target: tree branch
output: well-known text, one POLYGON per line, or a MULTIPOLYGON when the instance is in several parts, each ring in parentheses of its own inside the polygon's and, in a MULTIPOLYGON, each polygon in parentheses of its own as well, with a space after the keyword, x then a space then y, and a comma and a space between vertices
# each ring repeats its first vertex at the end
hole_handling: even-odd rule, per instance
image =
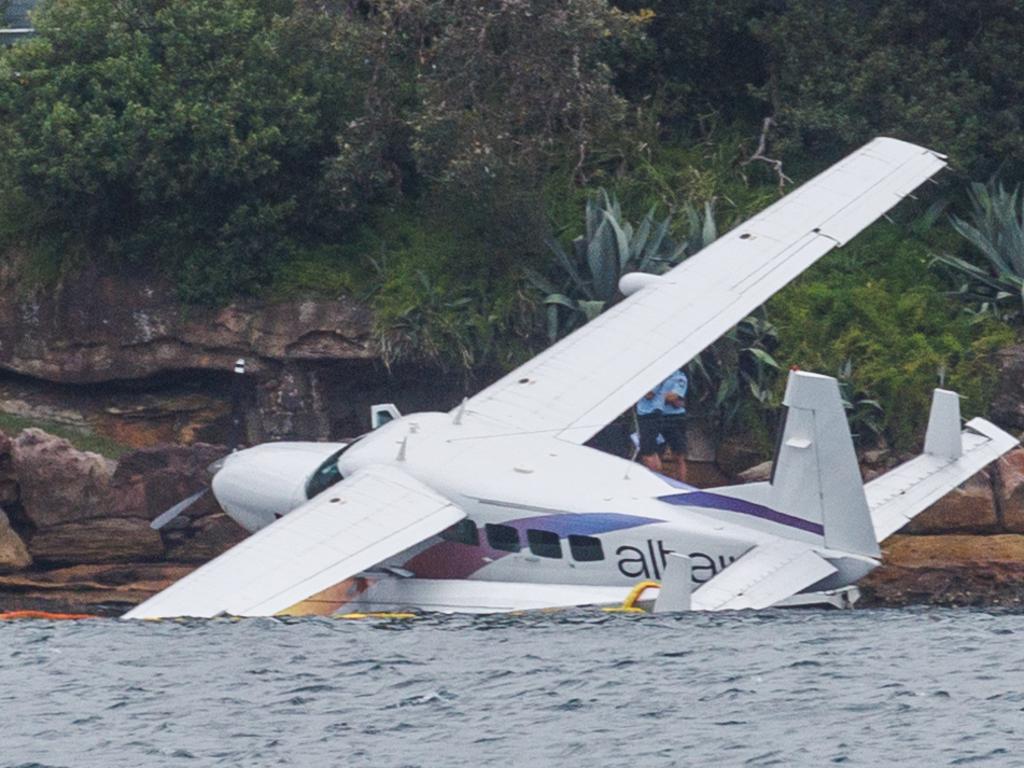
POLYGON ((783 191, 786 183, 793 183, 793 180, 783 172, 783 161, 765 156, 768 134, 771 129, 775 124, 774 117, 766 117, 763 122, 762 129, 756 151, 748 159, 741 163, 741 167, 756 161, 764 162, 773 168, 778 178, 778 184, 780 192, 783 191))

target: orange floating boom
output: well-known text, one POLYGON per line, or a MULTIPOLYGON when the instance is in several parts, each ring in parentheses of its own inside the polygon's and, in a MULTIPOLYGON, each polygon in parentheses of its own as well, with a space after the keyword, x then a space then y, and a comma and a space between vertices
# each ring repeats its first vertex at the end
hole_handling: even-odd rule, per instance
POLYGON ((73 620, 94 619, 99 617, 95 615, 85 614, 55 613, 42 611, 25 610, 19 611, 0 612, 0 620, 33 619, 58 620, 73 620))

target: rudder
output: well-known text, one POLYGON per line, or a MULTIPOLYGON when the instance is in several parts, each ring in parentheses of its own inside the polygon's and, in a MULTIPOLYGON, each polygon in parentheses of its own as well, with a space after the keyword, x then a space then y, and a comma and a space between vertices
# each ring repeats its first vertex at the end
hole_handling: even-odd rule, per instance
POLYGON ((790 375, 783 403, 787 410, 771 485, 772 502, 788 514, 822 523, 825 546, 830 548, 861 555, 878 556, 879 552, 851 435, 836 380, 832 377, 794 370, 790 375))

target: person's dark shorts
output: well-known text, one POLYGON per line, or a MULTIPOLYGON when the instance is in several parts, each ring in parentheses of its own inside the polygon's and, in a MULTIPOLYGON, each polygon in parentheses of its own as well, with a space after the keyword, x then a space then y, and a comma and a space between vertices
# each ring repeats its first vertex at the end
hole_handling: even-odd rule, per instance
POLYGON ((659 412, 637 416, 639 436, 639 454, 646 456, 658 453, 657 436, 661 434, 666 443, 676 455, 683 455, 686 449, 685 416, 681 415, 666 415, 659 412))

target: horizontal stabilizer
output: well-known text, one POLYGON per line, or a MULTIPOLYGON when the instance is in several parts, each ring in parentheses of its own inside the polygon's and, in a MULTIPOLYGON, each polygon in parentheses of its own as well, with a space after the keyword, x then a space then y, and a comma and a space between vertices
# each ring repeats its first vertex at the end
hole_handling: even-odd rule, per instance
MULTIPOLYGON (((914 517, 949 492, 1005 453, 1018 445, 1018 440, 984 419, 974 418, 961 433, 958 429, 959 446, 952 446, 948 434, 948 425, 934 429, 930 421, 926 448, 931 450, 901 465, 864 486, 876 535, 880 542, 903 527, 914 517)), ((932 422, 936 417, 936 408, 933 403, 932 422)), ((938 416, 944 413, 940 405, 938 416)))
POLYGON ((284 610, 306 598, 355 575, 436 534, 466 516, 459 508, 405 472, 378 464, 361 470, 320 494, 127 613, 123 618, 138 619, 184 616, 209 617, 224 614, 243 616, 269 616, 284 610))
POLYGON ((773 544, 757 546, 699 588, 692 595, 692 609, 713 611, 767 608, 817 583, 836 572, 836 568, 805 545, 781 541, 773 544))

